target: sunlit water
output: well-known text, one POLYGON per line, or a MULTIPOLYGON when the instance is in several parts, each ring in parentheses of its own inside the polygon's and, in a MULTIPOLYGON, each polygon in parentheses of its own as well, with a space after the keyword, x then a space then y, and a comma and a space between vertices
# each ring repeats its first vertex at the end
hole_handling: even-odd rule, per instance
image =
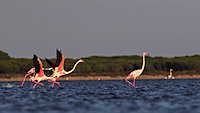
POLYGON ((131 86, 126 82, 122 80, 110 81, 61 81, 61 87, 57 86, 57 84, 55 88, 51 88, 51 84, 44 81, 45 87, 38 85, 35 90, 31 87, 35 84, 31 82, 25 82, 24 86, 20 88, 20 82, 0 82, 0 112, 3 113, 20 113, 24 112, 27 113, 31 112, 44 113, 44 112, 53 113, 59 112, 68 113, 128 113, 132 112, 137 113, 200 113, 200 79, 194 79, 188 80, 171 80, 170 81, 164 80, 136 80, 136 86, 135 88, 131 86))

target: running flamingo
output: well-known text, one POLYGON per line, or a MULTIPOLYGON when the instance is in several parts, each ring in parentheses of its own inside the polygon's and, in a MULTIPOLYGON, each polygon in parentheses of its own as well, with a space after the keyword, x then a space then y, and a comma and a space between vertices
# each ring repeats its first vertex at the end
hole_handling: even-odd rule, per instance
POLYGON ((148 56, 150 54, 146 52, 143 52, 143 64, 141 69, 135 70, 131 72, 125 80, 127 82, 134 87, 135 87, 135 81, 136 77, 140 76, 142 73, 144 69, 145 65, 145 56, 148 56), (127 80, 131 78, 134 78, 133 84, 127 80))
MULTIPOLYGON (((47 77, 44 73, 43 69, 43 65, 40 59, 35 55, 34 56, 33 61, 35 69, 33 68, 27 73, 29 74, 33 73, 34 75, 35 76, 30 76, 30 77, 32 81, 32 82, 37 83, 32 87, 35 88, 37 84, 39 84, 43 86, 45 85, 41 83, 38 83, 43 80, 48 80, 54 78, 52 77, 47 77)), ((22 83, 21 87, 23 85, 22 83)))
POLYGON ((85 61, 81 59, 75 63, 74 68, 73 66, 72 70, 68 71, 65 71, 64 68, 64 64, 65 58, 61 52, 57 49, 57 56, 56 65, 51 62, 50 60, 46 59, 47 63, 52 67, 54 71, 52 75, 50 76, 55 78, 49 80, 49 82, 53 82, 52 87, 54 87, 54 83, 57 83, 60 87, 60 83, 55 81, 57 80, 57 79, 62 76, 65 75, 72 73, 75 69, 77 65, 81 62, 83 62, 85 61))
MULTIPOLYGON (((26 73, 23 81, 21 85, 20 86, 20 87, 23 86, 23 85, 25 81, 27 76, 33 74, 33 76, 30 76, 30 78, 35 76, 35 68, 31 68, 27 73, 27 75, 26 73)), ((43 68, 43 70, 52 70, 52 68, 43 68)), ((33 82, 33 81, 32 80, 32 82, 33 82)))

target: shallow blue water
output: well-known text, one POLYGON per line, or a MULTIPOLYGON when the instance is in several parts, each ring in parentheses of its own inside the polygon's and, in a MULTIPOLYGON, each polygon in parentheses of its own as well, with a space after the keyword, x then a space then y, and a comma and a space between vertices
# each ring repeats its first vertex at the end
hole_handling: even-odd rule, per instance
POLYGON ((51 84, 47 82, 43 82, 45 85, 45 87, 38 85, 35 90, 31 87, 35 84, 31 82, 25 82, 24 86, 20 88, 19 86, 21 82, 0 82, 0 112, 7 113, 29 113, 33 112, 42 113, 46 112, 51 113, 61 112, 76 113, 128 113, 132 112, 137 113, 194 113, 200 113, 200 79, 184 79, 182 80, 169 80, 171 81, 163 80, 136 80, 136 86, 135 88, 131 86, 123 80, 108 81, 61 81, 61 87, 57 86, 51 89, 51 84))

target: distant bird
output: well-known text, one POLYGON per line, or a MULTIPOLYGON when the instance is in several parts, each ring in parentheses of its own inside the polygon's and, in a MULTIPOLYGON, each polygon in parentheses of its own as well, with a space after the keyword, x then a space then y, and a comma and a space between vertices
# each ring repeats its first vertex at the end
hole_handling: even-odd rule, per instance
MULTIPOLYGON (((33 83, 34 81, 35 85, 32 87, 35 88, 37 84, 39 84, 43 86, 45 85, 41 83, 38 83, 43 80, 46 80, 53 79, 53 77, 47 77, 44 73, 43 69, 43 65, 40 59, 35 55, 34 56, 33 61, 35 69, 33 67, 26 76, 25 74, 26 77, 27 75, 32 73, 35 75, 31 76, 30 77, 33 83)), ((23 84, 22 82, 22 84, 21 87, 23 84)))
POLYGON ((127 82, 134 87, 135 87, 135 81, 136 77, 140 76, 142 73, 145 67, 145 56, 148 56, 150 54, 146 52, 143 52, 143 64, 141 69, 138 69, 131 72, 125 80, 127 82), (133 84, 127 80, 131 78, 134 78, 133 84))
POLYGON ((168 76, 164 78, 167 79, 174 79, 173 75, 172 77, 173 73, 173 69, 170 69, 170 72, 168 76))
POLYGON ((52 85, 52 87, 54 87, 54 83, 57 83, 60 87, 60 83, 55 81, 57 80, 57 79, 62 76, 65 75, 72 73, 75 69, 77 65, 81 62, 83 62, 85 61, 81 59, 77 61, 72 69, 73 70, 67 71, 65 71, 64 68, 64 64, 65 58, 61 52, 61 50, 60 52, 57 48, 57 57, 56 64, 52 63, 51 61, 46 58, 47 63, 53 68, 53 74, 50 76, 54 78, 52 79, 50 79, 49 82, 53 82, 52 85))

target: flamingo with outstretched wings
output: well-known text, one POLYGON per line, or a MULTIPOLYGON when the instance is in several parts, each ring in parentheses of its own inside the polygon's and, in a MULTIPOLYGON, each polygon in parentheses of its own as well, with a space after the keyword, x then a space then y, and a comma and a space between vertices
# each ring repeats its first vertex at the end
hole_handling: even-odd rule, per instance
POLYGON ((33 57, 34 68, 30 68, 32 69, 28 71, 28 74, 26 74, 24 80, 20 86, 23 86, 26 76, 31 75, 29 74, 33 74, 33 76, 30 76, 30 79, 36 84, 32 87, 35 88, 37 84, 39 84, 43 86, 45 85, 39 82, 45 80, 53 79, 53 77, 47 77, 44 73, 43 68, 44 70, 43 65, 40 59, 35 55, 33 57))
POLYGON ((56 84, 60 85, 60 83, 55 81, 57 80, 57 79, 62 76, 65 75, 72 73, 75 69, 77 65, 81 62, 83 62, 85 61, 81 59, 77 61, 72 69, 73 70, 67 71, 65 71, 64 68, 64 64, 65 58, 61 52, 61 50, 60 52, 57 48, 57 57, 56 64, 52 63, 51 61, 46 58, 47 63, 53 68, 53 74, 50 76, 55 78, 49 80, 49 82, 53 82, 52 85, 52 87, 54 87, 54 83, 58 83, 56 84))

